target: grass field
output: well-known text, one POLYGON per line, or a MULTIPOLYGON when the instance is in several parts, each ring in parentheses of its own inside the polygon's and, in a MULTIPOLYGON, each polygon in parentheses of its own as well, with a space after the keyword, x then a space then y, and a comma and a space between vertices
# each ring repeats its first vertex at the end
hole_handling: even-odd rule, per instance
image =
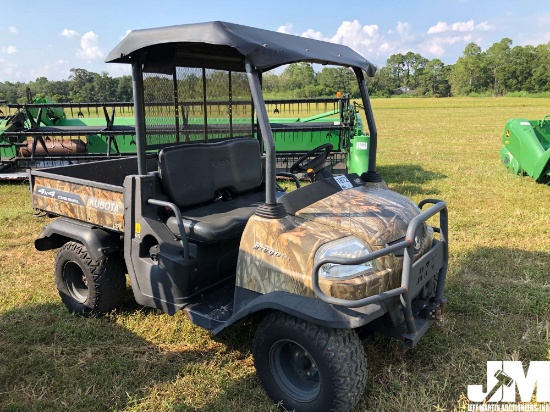
MULTIPOLYGON (((369 365, 368 387, 357 411, 449 411, 465 409, 467 385, 486 383, 486 361, 491 360, 550 360, 550 187, 508 173, 499 161, 500 137, 508 117, 540 118, 550 112, 550 99, 494 98, 454 98, 446 99, 380 99, 373 102, 379 133, 378 169, 391 188, 418 201, 428 196, 447 200, 450 213, 450 261, 446 294, 449 300, 445 321, 433 327, 414 350, 404 351, 400 343, 381 337, 366 348, 369 365)), ((37 253, 32 243, 48 220, 33 218, 27 186, 20 184, 0 184, 0 411, 277 411, 263 392, 255 375, 251 353, 253 325, 240 325, 222 337, 212 338, 209 333, 191 324, 181 312, 172 317, 136 306, 129 288, 124 306, 111 316, 85 319, 71 316, 59 300, 53 278, 54 252, 37 253)))

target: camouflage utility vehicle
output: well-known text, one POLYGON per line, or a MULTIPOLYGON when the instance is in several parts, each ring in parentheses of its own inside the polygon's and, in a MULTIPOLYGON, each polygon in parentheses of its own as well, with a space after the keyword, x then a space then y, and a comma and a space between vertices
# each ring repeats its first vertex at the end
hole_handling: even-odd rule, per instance
POLYGON ((447 211, 445 202, 427 198, 418 205, 388 189, 376 170, 377 134, 364 75, 374 76, 374 66, 348 47, 224 22, 215 22, 133 31, 109 54, 107 61, 132 65, 137 157, 30 171, 34 209, 60 217, 52 221, 34 243, 38 251, 60 248, 55 263, 55 276, 61 299, 71 311, 82 314, 112 311, 123 298, 127 272, 137 303, 173 314, 182 309, 193 322, 217 334, 252 315, 263 317, 255 336, 253 354, 258 376, 271 399, 297 411, 348 411, 358 402, 366 384, 367 368, 362 342, 377 332, 401 339, 408 348, 414 346, 441 315, 448 256, 447 239, 447 211), (313 183, 286 193, 277 185, 274 143, 262 92, 262 72, 299 61, 348 67, 356 74, 369 131, 369 167, 360 174, 332 175, 323 165, 332 145, 326 143, 297 160, 291 171, 308 173, 313 183), (225 116, 211 117, 208 101, 215 100, 226 107, 225 116), (187 116, 188 103, 202 102, 202 116, 187 116), (438 228, 425 224, 430 217, 438 220, 438 228))

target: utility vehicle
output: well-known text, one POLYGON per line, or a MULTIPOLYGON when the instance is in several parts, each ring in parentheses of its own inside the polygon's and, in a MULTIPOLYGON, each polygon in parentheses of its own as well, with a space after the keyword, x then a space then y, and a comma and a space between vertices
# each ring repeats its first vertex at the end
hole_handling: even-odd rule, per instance
POLYGON ((49 223, 34 244, 39 251, 60 248, 55 263, 55 277, 62 301, 73 312, 80 314, 108 312, 118 305, 124 293, 127 272, 137 303, 173 314, 182 309, 192 322, 217 334, 253 315, 262 317, 254 338, 254 360, 259 378, 271 399, 297 411, 349 411, 359 400, 366 384, 367 368, 363 345, 376 331, 402 340, 407 348, 416 345, 432 323, 442 316, 448 255, 446 202, 432 199, 423 200, 418 206, 403 196, 389 190, 376 170, 377 133, 364 75, 374 75, 375 67, 349 47, 223 22, 213 22, 133 31, 107 56, 107 61, 132 65, 137 157, 29 171, 34 209, 59 218, 49 223), (274 140, 262 93, 262 73, 289 63, 302 61, 348 67, 356 74, 368 126, 370 150, 365 171, 335 176, 323 165, 333 145, 329 143, 313 149, 295 162, 290 171, 307 173, 313 183, 286 193, 277 185, 274 140), (195 123, 185 121, 180 102, 192 100, 201 103, 202 115, 195 123), (208 99, 225 100, 225 116, 210 117, 208 99), (248 121, 235 121, 236 106, 248 103, 248 121), (429 218, 439 219, 439 228, 426 225, 429 218), (168 107, 155 104, 170 99, 174 103, 168 107))

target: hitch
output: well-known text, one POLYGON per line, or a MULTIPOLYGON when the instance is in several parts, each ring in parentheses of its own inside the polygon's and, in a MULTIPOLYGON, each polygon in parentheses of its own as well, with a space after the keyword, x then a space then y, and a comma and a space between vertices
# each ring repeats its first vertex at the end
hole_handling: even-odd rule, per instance
POLYGON ((437 321, 441 321, 443 318, 444 309, 447 302, 447 298, 443 297, 439 302, 431 301, 417 306, 416 317, 426 320, 437 321))

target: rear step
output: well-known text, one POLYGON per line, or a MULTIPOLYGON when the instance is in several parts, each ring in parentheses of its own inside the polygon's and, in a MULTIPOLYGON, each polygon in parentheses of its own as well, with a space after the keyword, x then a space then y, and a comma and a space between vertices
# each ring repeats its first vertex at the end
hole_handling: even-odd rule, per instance
POLYGON ((206 329, 211 330, 222 324, 230 318, 233 313, 233 308, 235 285, 231 284, 223 287, 209 294, 198 297, 198 301, 187 306, 183 309, 192 322, 197 325, 206 329))

